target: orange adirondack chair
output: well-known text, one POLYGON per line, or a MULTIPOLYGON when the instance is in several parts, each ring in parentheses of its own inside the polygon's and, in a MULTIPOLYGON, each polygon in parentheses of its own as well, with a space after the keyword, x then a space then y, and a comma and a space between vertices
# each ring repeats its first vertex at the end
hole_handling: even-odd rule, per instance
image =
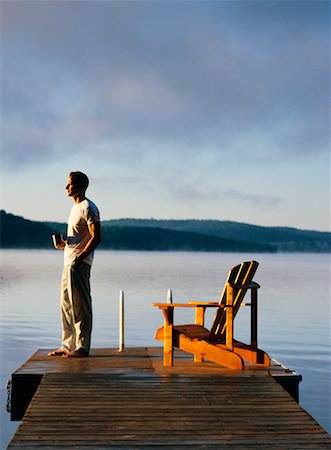
POLYGON ((204 358, 215 362, 223 366, 235 369, 244 369, 246 361, 259 365, 270 366, 270 359, 268 355, 257 347, 257 291, 260 286, 252 281, 258 266, 258 261, 248 261, 235 266, 230 270, 222 293, 219 302, 160 303, 152 304, 162 310, 164 317, 164 326, 156 330, 155 339, 163 341, 164 347, 164 366, 173 366, 173 346, 192 354, 196 362, 202 362, 204 358), (251 344, 247 344, 234 340, 233 333, 233 321, 241 305, 251 306, 251 344), (195 307, 195 324, 179 325, 174 326, 174 311, 175 307, 195 307), (204 327, 205 309, 216 306, 216 313, 210 330, 204 327), (251 293, 251 303, 243 303, 244 296, 249 289, 251 293))

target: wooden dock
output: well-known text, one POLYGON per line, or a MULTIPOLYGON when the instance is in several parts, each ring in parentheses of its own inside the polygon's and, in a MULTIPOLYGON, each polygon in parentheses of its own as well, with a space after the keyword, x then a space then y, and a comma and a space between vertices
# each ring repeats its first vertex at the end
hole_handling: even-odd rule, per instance
POLYGON ((95 349, 89 358, 75 358, 47 357, 47 350, 39 350, 12 375, 13 388, 12 397, 13 418, 17 419, 29 403, 22 421, 7 450, 26 449, 36 450, 71 449, 168 449, 314 449, 331 448, 331 437, 308 415, 282 386, 280 382, 295 394, 300 376, 275 364, 268 369, 249 368, 243 371, 230 370, 209 362, 195 363, 183 353, 176 350, 173 367, 164 368, 162 348, 131 348, 120 354, 116 349, 95 349))

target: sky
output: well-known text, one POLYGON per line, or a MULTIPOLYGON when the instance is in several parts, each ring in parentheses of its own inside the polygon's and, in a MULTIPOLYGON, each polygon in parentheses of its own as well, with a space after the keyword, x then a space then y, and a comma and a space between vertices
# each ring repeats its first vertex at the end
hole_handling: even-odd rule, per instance
POLYGON ((330 230, 330 2, 321 0, 138 1, 59 1, 1 1, 1 208, 31 220, 66 221, 72 204, 65 191, 68 172, 78 170, 85 172, 91 181, 86 195, 98 205, 103 220, 118 218, 197 219, 228 220, 266 226, 284 226, 325 231, 330 230))

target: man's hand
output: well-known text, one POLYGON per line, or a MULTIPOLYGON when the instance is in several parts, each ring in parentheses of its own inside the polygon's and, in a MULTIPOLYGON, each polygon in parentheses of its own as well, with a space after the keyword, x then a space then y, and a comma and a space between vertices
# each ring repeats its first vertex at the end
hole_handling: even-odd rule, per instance
POLYGON ((81 259, 78 257, 76 257, 73 262, 72 261, 71 267, 75 269, 79 268, 79 267, 82 263, 82 259, 81 259))
POLYGON ((101 241, 101 226, 100 222, 96 222, 89 225, 88 226, 91 237, 90 239, 81 253, 78 257, 76 257, 72 264, 72 268, 77 268, 81 265, 83 261, 88 255, 94 251, 101 241))

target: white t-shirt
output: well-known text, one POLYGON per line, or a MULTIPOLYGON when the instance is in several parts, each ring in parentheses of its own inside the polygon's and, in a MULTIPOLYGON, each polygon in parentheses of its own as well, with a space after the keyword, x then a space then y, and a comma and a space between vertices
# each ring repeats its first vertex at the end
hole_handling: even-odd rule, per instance
MULTIPOLYGON (((87 198, 78 204, 75 203, 70 212, 67 231, 67 242, 64 251, 64 265, 70 265, 81 253, 85 247, 91 236, 89 232, 88 225, 99 222, 100 221, 100 217, 98 209, 92 201, 87 198)), ((93 258, 93 252, 82 261, 92 266, 93 258)))

